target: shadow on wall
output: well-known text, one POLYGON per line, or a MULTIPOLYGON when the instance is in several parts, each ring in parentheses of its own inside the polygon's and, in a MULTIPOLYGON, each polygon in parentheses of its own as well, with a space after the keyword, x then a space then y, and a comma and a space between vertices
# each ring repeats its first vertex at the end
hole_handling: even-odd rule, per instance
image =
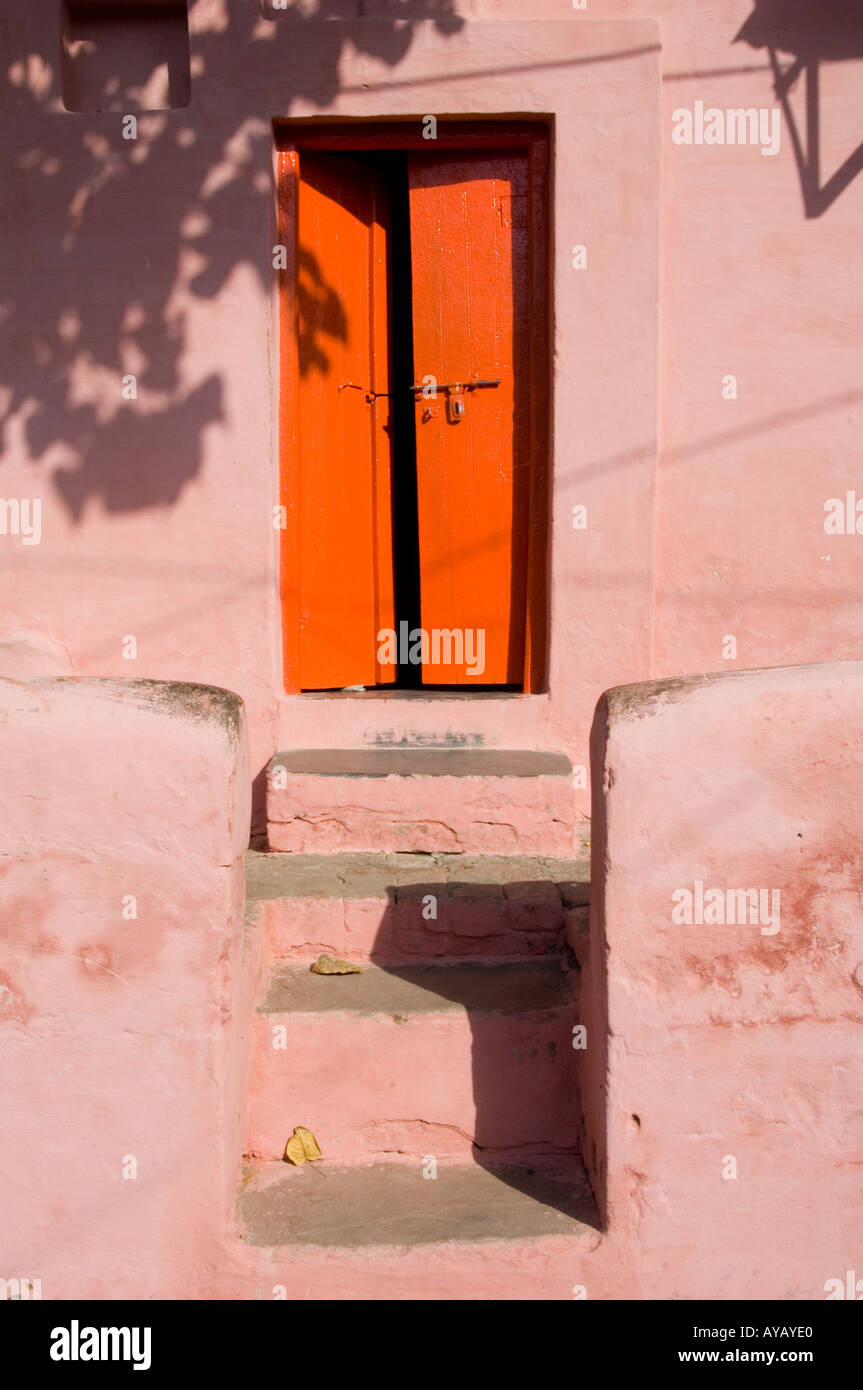
MULTIPOLYGON (((267 289, 272 271, 266 251, 272 212, 270 132, 248 129, 248 111, 239 108, 231 129, 221 115, 219 155, 202 158, 201 123, 207 116, 196 108, 195 81, 238 64, 254 78, 256 54, 271 56, 274 42, 289 51, 297 34, 314 21, 354 17, 364 9, 358 0, 313 0, 281 12, 255 3, 226 6, 221 30, 196 27, 191 56, 190 106, 171 55, 118 43, 115 73, 111 73, 111 33, 120 34, 130 15, 149 8, 105 0, 97 12, 108 34, 95 56, 75 26, 92 22, 94 10, 75 0, 56 1, 53 67, 45 65, 22 38, 18 52, 11 47, 16 28, 7 25, 0 108, 19 117, 51 112, 37 138, 7 122, 5 188, 0 217, 9 254, 0 284, 0 307, 7 347, 0 368, 0 401, 6 421, 4 442, 50 470, 69 515, 78 520, 92 497, 115 513, 173 504, 202 467, 202 433, 225 418, 226 383, 218 373, 190 382, 183 370, 188 337, 183 298, 215 299, 246 258, 233 229, 261 228, 261 257, 247 258, 245 268, 267 289), (103 113, 150 109, 146 138, 130 146, 103 113), (124 400, 117 383, 130 374, 137 378, 137 399, 124 400), (88 108, 65 117, 54 115, 61 84, 67 104, 88 108), (38 250, 46 225, 52 227, 51 254, 38 250)), ((822 63, 863 58, 863 17, 853 0, 759 0, 736 39, 768 51, 795 151, 808 218, 823 214, 863 167, 863 144, 821 185, 818 71, 822 63), (789 105, 789 89, 802 73, 806 82, 805 145, 789 105)), ((444 40, 462 26, 450 0, 395 0, 366 32, 353 27, 351 41, 394 69, 407 54, 418 19, 434 20, 444 40)), ((312 95, 323 107, 337 96, 344 35, 335 23, 322 43, 325 74, 293 72, 283 92, 281 114, 289 114, 295 98, 312 95)), ((311 351, 326 357, 325 325, 313 326, 314 306, 324 302, 335 334, 345 331, 338 295, 311 263, 304 267, 311 307, 304 331, 311 351)), ((176 3, 164 7, 176 29, 176 3)))
POLYGON ((733 41, 746 41, 752 48, 766 48, 774 76, 774 87, 793 146, 807 218, 818 218, 828 209, 863 168, 863 141, 823 184, 820 163, 821 124, 819 74, 821 63, 853 60, 863 58, 863 12, 858 0, 756 0, 755 8, 733 41), (788 97, 801 74, 805 74, 805 141, 799 129, 788 97), (791 64, 783 67, 779 54, 792 56, 791 64))
MULTIPOLYGON (((256 53, 271 59, 274 43, 289 49, 298 31, 314 21, 358 15, 362 5, 331 0, 275 11, 258 3, 225 6, 221 29, 195 32, 192 46, 190 103, 187 109, 176 45, 129 46, 123 25, 165 10, 176 30, 176 6, 125 6, 122 0, 105 0, 97 7, 57 0, 55 66, 47 67, 23 40, 17 53, 6 42, 0 109, 20 117, 47 113, 40 127, 7 121, 5 196, 0 204, 0 220, 8 250, 0 287, 5 349, 0 366, 0 399, 4 420, 3 454, 15 451, 50 470, 58 494, 76 522, 93 497, 114 514, 172 505, 202 466, 202 434, 225 417, 226 383, 218 372, 192 382, 183 368, 188 337, 184 299, 213 300, 242 266, 268 291, 272 277, 270 243, 273 209, 270 132, 250 129, 250 116, 261 117, 254 86, 233 120, 195 108, 195 80, 239 63, 254 77, 256 53), (132 143, 122 139, 122 114, 148 111, 146 137, 132 143), (206 149, 202 122, 219 128, 219 150, 206 149), (55 115, 61 80, 64 100, 76 114, 55 115), (249 227, 262 255, 248 257, 249 227)), ((451 0, 396 1, 366 34, 353 27, 350 42, 393 68, 407 55, 418 19, 433 20, 444 37, 462 27, 451 0)), ((290 115, 294 99, 307 95, 326 106, 339 92, 339 65, 344 38, 339 25, 331 25, 322 57, 305 91, 295 66, 282 90, 278 115, 290 115)), ((328 317, 319 331, 344 332, 338 294, 309 263, 302 268, 314 305, 327 304, 328 317)), ((308 346, 325 361, 325 344, 308 346)))

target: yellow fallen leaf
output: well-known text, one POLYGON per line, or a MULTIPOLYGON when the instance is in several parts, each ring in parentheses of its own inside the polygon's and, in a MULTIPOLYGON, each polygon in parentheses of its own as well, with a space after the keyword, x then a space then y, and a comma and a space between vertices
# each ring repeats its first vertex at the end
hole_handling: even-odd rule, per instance
POLYGON ((363 973, 363 967, 352 963, 341 960, 327 954, 322 954, 310 968, 312 973, 324 975, 337 974, 341 975, 359 973, 363 973))
POLYGON ((297 1126, 287 1142, 283 1159, 296 1166, 300 1166, 307 1161, 312 1162, 322 1159, 322 1153, 312 1132, 305 1127, 297 1126))

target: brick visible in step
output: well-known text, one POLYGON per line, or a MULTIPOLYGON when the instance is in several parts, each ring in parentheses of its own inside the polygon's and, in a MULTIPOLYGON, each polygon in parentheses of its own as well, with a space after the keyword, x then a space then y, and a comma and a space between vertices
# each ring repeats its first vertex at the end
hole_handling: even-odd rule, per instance
POLYGON ((317 976, 307 968, 277 967, 272 974, 269 993, 258 1011, 265 1013, 315 1013, 333 1011, 406 1016, 425 1013, 447 1013, 457 1011, 506 1013, 543 1012, 570 1004, 572 997, 572 976, 562 970, 558 961, 493 964, 417 965, 383 968, 369 965, 361 974, 340 976, 317 976))
POLYGON ((354 959, 376 959, 395 962, 419 957, 443 959, 476 954, 479 942, 485 951, 500 956, 532 956, 560 952, 569 905, 588 901, 588 859, 557 860, 550 858, 450 855, 303 855, 250 853, 247 857, 247 887, 250 903, 265 902, 264 917, 273 955, 309 955, 327 951, 354 959))
POLYGON ((599 1220, 583 1167, 575 1165, 567 1176, 535 1168, 515 1167, 488 1169, 475 1165, 439 1166, 435 1179, 424 1179, 421 1165, 379 1164, 365 1167, 331 1168, 316 1163, 314 1171, 304 1168, 288 1171, 271 1164, 254 1176, 240 1194, 237 1212, 247 1241, 255 1246, 307 1246, 356 1248, 520 1240, 560 1235, 577 1237, 590 1249, 599 1241, 599 1220))
POLYGON ((274 754, 267 769, 267 812, 269 843, 276 851, 337 853, 350 849, 370 852, 569 853, 578 840, 571 764, 564 754, 545 751, 430 748, 287 750, 274 754))

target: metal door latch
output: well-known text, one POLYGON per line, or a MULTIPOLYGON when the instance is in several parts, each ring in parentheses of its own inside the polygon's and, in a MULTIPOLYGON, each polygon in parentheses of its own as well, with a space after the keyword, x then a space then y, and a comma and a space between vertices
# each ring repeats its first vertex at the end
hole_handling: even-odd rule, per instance
POLYGON ((391 397, 393 393, 388 392, 373 391, 355 383, 349 381, 340 383, 338 390, 340 391, 348 388, 357 389, 363 392, 365 399, 368 403, 373 403, 377 398, 386 397, 391 397))
MULTIPOLYGON (((457 423, 465 417, 465 393, 476 389, 493 388, 501 384, 501 379, 495 379, 443 384, 436 386, 435 395, 439 390, 446 394, 446 402, 447 420, 451 423, 457 423)), ((423 384, 414 383, 410 389, 415 393, 425 393, 427 389, 423 384)))

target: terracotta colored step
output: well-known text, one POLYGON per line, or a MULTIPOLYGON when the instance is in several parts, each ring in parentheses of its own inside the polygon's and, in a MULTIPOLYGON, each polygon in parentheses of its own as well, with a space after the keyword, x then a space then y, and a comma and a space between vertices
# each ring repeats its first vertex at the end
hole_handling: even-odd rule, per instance
POLYGON ((560 951, 565 927, 574 945, 573 929, 589 898, 589 865, 586 855, 569 860, 523 857, 490 857, 461 855, 377 854, 301 855, 250 852, 247 858, 247 898, 250 911, 258 911, 270 956, 309 958, 325 952, 352 959, 392 963, 433 959, 441 961, 470 957, 526 958, 560 951))
POLYGON ((476 1148, 486 1155, 562 1154, 580 1151, 580 1126, 572 1033, 576 1017, 575 985, 577 973, 564 970, 560 961, 383 968, 370 965, 360 975, 318 976, 303 968, 281 966, 272 973, 269 993, 254 1018, 246 1152, 267 1159, 279 1159, 296 1124, 312 1129, 327 1160, 344 1165, 388 1155, 468 1159, 476 1148))
POLYGON ((267 811, 269 844, 272 850, 300 853, 387 852, 571 855, 577 842, 571 763, 564 754, 544 751, 465 749, 368 749, 287 751, 276 753, 267 768, 267 811))
POLYGON ((283 1164, 268 1164, 249 1174, 238 1198, 238 1217, 243 1237, 251 1245, 277 1247, 314 1247, 369 1250, 443 1244, 473 1245, 488 1242, 534 1241, 548 1236, 569 1236, 577 1248, 594 1249, 600 1236, 596 1210, 584 1170, 577 1161, 565 1169, 534 1166, 482 1167, 476 1164, 438 1165, 436 1177, 423 1177, 423 1164, 378 1164, 362 1167, 338 1168, 321 1162, 295 1169, 283 1164))

